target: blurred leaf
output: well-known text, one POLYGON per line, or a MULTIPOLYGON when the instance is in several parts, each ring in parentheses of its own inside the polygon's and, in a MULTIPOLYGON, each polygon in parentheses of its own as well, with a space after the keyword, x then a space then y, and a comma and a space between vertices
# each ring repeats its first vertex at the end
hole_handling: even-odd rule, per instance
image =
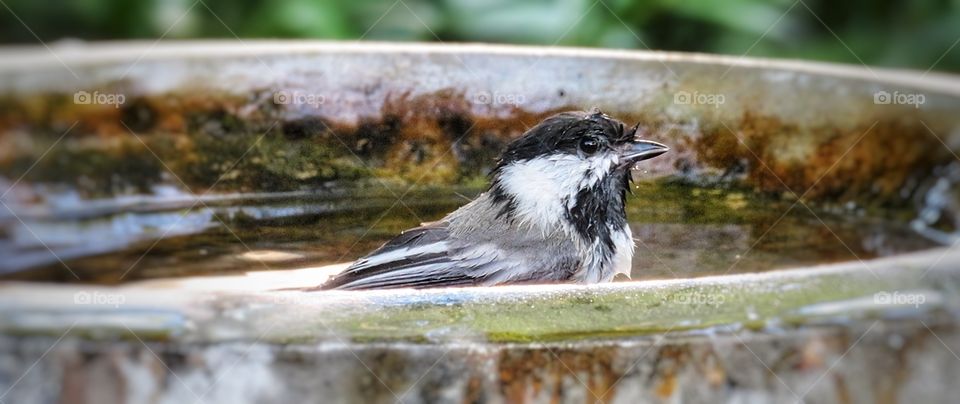
POLYGON ((79 0, 61 3, 47 0, 3 0, 13 13, 0 7, 0 43, 38 43, 31 30, 45 43, 69 37, 92 40, 170 38, 267 38, 308 38, 422 41, 469 41, 673 50, 832 61, 883 66, 960 71, 960 44, 950 49, 960 36, 960 0, 919 1, 853 0, 842 2, 822 0, 684 0, 405 0, 401 1, 331 0, 197 0, 79 0))

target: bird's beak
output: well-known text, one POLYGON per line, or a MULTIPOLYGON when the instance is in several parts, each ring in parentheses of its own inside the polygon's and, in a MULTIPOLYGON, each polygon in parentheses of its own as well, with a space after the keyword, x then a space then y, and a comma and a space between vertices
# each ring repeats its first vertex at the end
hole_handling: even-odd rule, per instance
POLYGON ((646 140, 636 140, 625 147, 621 153, 621 162, 627 164, 631 164, 656 157, 669 151, 669 147, 657 142, 646 140))

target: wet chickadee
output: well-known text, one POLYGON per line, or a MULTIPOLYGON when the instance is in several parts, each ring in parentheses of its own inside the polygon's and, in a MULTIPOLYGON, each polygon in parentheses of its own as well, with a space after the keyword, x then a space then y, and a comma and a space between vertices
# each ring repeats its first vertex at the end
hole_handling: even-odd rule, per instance
POLYGON ((598 111, 561 113, 546 119, 509 145, 491 174, 492 182, 488 191, 442 219, 404 232, 323 284, 320 289, 345 289, 414 288, 560 282, 585 284, 611 281, 617 273, 630 274, 634 244, 625 213, 625 199, 630 183, 630 169, 636 163, 665 153, 669 149, 662 144, 634 138, 638 127, 625 130, 623 123, 598 111))

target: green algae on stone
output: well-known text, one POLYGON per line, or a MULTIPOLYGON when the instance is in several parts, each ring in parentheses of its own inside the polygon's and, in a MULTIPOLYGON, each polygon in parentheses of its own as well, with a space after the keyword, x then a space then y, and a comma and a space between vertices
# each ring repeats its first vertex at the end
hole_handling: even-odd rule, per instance
MULTIPOLYGON (((757 329, 795 326, 828 321, 876 318, 887 311, 908 310, 916 315, 936 312, 959 302, 956 292, 960 280, 955 271, 937 271, 921 278, 924 268, 907 264, 907 259, 893 258, 884 260, 778 273, 656 282, 628 283, 589 287, 525 287, 383 292, 320 292, 309 293, 283 292, 287 299, 303 302, 303 307, 264 307, 246 312, 257 325, 273 324, 276 328, 264 329, 265 340, 308 341, 320 335, 336 335, 356 341, 443 341, 448 339, 499 342, 537 342, 646 335, 659 333, 704 330, 727 327, 757 329), (927 301, 916 307, 890 305, 873 299, 884 293, 923 293, 927 301), (850 309, 843 312, 816 311, 808 308, 828 301, 850 309), (848 301, 870 302, 867 306, 853 305, 843 306, 848 301)), ((921 253, 921 261, 933 263, 939 253, 921 253)))

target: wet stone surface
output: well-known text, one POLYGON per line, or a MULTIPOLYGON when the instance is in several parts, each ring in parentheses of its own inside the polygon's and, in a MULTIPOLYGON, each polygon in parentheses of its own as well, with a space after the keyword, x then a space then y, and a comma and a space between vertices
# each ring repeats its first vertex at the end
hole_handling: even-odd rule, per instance
MULTIPOLYGON (((0 254, 13 258, 0 262, 2 278, 113 283, 125 280, 324 264, 357 258, 400 230, 451 211, 484 187, 488 173, 504 145, 547 116, 562 110, 600 108, 628 123, 639 122, 642 136, 668 144, 672 152, 643 164, 630 217, 639 240, 636 279, 750 271, 883 256, 932 246, 906 228, 916 218, 925 238, 951 245, 957 225, 955 158, 949 147, 956 132, 955 99, 948 91, 930 91, 924 106, 876 105, 872 92, 902 84, 852 80, 815 70, 733 69, 723 63, 679 62, 617 56, 529 55, 466 49, 451 54, 397 47, 363 54, 337 46, 250 57, 146 60, 115 72, 110 63, 85 65, 82 86, 48 78, 49 69, 24 70, 22 65, 0 69, 8 84, 0 86, 0 198, 9 209, 0 209, 0 254), (461 70, 464 60, 522 90, 527 103, 504 105, 478 101, 494 84, 461 70), (723 108, 676 104, 677 91, 709 91, 726 94, 723 108), (124 94, 123 105, 83 104, 73 100, 78 91, 124 94), (323 105, 301 105, 276 98, 296 92, 328 98, 323 105), (516 68, 532 59, 545 70, 511 84, 516 68)), ((83 60, 90 52, 71 53, 83 60)))
POLYGON ((0 62, 0 332, 0 398, 4 402, 518 402, 953 402, 958 395, 958 252, 942 248, 957 241, 960 166, 955 162, 960 87, 955 78, 792 62, 713 59, 707 56, 509 48, 336 44, 162 44, 75 46, 55 54, 39 48, 0 62), (441 217, 481 191, 495 156, 508 141, 555 111, 596 107, 629 123, 640 122, 645 137, 671 145, 672 152, 642 166, 628 210, 638 249, 632 282, 587 286, 551 285, 418 291, 306 292, 339 267, 321 266, 354 259, 406 228, 441 217), (924 92, 925 105, 877 105, 877 90, 924 92), (75 91, 123 93, 124 105, 79 105, 75 91), (724 94, 723 106, 677 104, 678 91, 724 94), (284 90, 331 97, 325 105, 299 105, 275 100, 284 90), (477 95, 524 90, 524 105, 477 103, 477 95), (64 62, 76 68, 80 80, 62 80, 64 62), (132 61, 148 47, 156 56, 132 61), (516 75, 534 63, 535 75, 516 75))
POLYGON ((957 329, 928 318, 924 327, 915 322, 857 323, 842 327, 815 327, 785 335, 769 334, 715 335, 665 339, 657 337, 630 339, 612 343, 597 341, 556 344, 393 345, 353 344, 275 346, 239 343, 207 346, 125 343, 105 344, 64 341, 47 350, 53 341, 0 337, 0 387, 9 387, 18 369, 34 362, 33 369, 4 397, 14 402, 184 402, 383 402, 491 402, 495 403, 672 402, 678 400, 695 403, 732 402, 946 402, 960 392, 952 379, 960 370, 960 362, 951 355, 948 347, 960 345, 957 329), (62 384, 62 389, 41 388, 53 379, 62 384))

